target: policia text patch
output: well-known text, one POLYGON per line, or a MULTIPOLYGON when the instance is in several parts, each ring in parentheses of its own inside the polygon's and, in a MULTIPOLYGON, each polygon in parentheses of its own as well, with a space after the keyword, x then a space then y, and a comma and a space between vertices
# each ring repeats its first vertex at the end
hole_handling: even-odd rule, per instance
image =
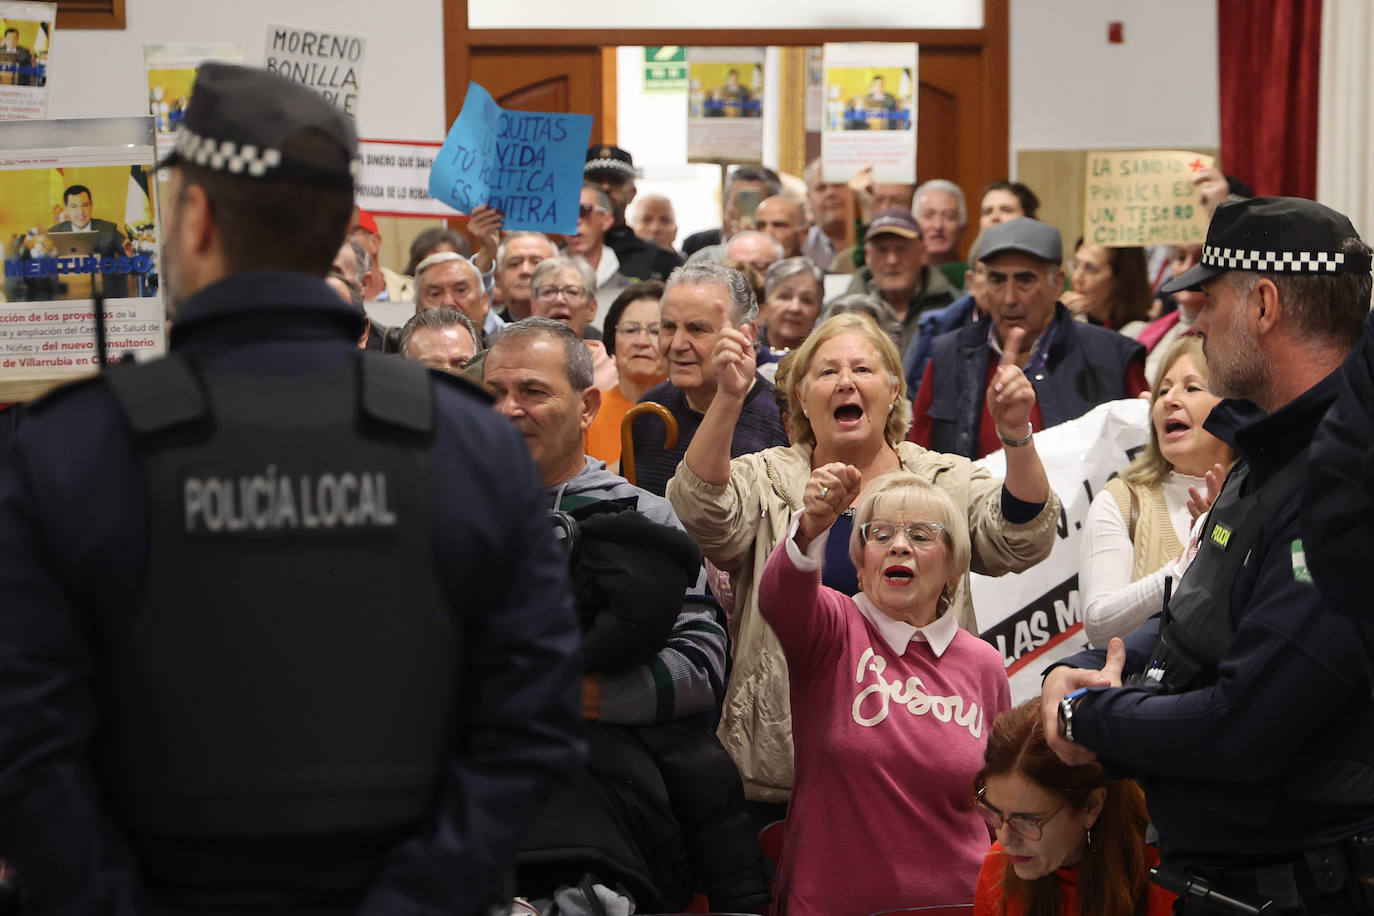
POLYGON ((397 525, 397 516, 388 503, 387 474, 380 470, 292 473, 279 471, 276 465, 269 465, 258 473, 234 476, 185 476, 181 493, 186 533, 196 535, 219 535, 257 532, 275 534, 301 531, 332 532, 391 529, 397 525))

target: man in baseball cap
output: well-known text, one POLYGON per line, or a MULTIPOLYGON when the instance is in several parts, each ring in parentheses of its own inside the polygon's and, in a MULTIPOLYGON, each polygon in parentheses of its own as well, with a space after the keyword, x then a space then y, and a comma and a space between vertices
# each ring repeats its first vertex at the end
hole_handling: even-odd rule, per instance
POLYGON ((957 291, 940 272, 926 265, 925 249, 920 230, 911 211, 905 208, 894 207, 875 214, 864 237, 865 266, 858 270, 846 292, 866 293, 878 297, 890 307, 902 326, 897 345, 903 353, 914 339, 920 314, 928 310, 947 306, 957 297, 957 291))
POLYGON ((351 222, 356 141, 352 121, 310 89, 261 69, 210 63, 201 68, 184 124, 168 162, 166 277, 177 315, 166 358, 112 369, 33 406, 0 457, 0 854, 22 874, 38 911, 55 913, 320 914, 472 913, 501 892, 501 876, 551 788, 580 767, 578 632, 563 555, 552 538, 537 473, 525 444, 475 387, 407 360, 357 349, 365 318, 323 281, 351 222))
POLYGON ((1000 448, 1023 448, 1031 433, 1076 418, 1101 403, 1135 396, 1148 389, 1143 373, 1144 347, 1117 332, 1076 321, 1057 298, 1063 287, 1061 236, 1055 227, 1033 219, 1017 218, 991 226, 982 235, 980 249, 982 280, 991 321, 981 321, 937 338, 931 346, 931 358, 917 392, 911 440, 936 450, 977 458, 1000 448), (1034 389, 1033 410, 1015 426, 999 416, 1005 395, 990 390, 1000 366, 1015 366, 1034 389))
MULTIPOLYGON (((1340 365, 1360 336, 1371 294, 1370 252, 1346 217, 1320 204, 1295 198, 1258 198, 1220 204, 1210 224, 1200 264, 1167 285, 1173 290, 1199 286, 1209 297, 1194 325, 1204 337, 1212 390, 1245 401, 1223 400, 1205 421, 1206 429, 1234 446, 1238 458, 1202 522, 1195 556, 1164 608, 1110 651, 1078 653, 1047 673, 1041 698, 1046 732, 1057 753, 1070 764, 1094 759, 1137 775, 1144 787, 1163 862, 1157 883, 1180 892, 1187 912, 1213 911, 1192 889, 1199 888, 1273 912, 1368 913, 1370 861, 1361 854, 1374 826, 1374 712, 1364 648, 1355 620, 1338 612, 1314 585, 1306 545, 1310 532, 1300 511, 1310 482, 1309 445, 1341 388, 1340 365)), ((1364 488, 1348 487, 1336 498, 1356 504, 1364 488)), ((1368 565, 1368 556, 1351 556, 1352 563, 1368 565)))

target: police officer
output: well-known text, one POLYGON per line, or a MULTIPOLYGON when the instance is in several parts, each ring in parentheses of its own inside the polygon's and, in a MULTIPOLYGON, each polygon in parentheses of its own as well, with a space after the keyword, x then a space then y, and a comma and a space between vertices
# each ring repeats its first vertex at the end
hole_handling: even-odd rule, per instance
POLYGON ((1271 912, 1372 913, 1370 836, 1374 836, 1374 709, 1353 623, 1330 608, 1317 591, 1306 566, 1300 513, 1309 442, 1337 392, 1337 368, 1358 339, 1371 296, 1370 253, 1347 218, 1317 203, 1290 198, 1260 198, 1222 204, 1212 218, 1200 264, 1165 286, 1165 292, 1200 288, 1209 298, 1194 326, 1204 335, 1212 389, 1226 398, 1205 423, 1241 456, 1200 529, 1199 552, 1162 612, 1108 651, 1079 653, 1048 672, 1042 694, 1047 733, 1061 758, 1076 762, 1099 755, 1143 783, 1165 868, 1160 882, 1182 893, 1186 912, 1250 912, 1267 903, 1271 912))
POLYGON ((175 319, 168 358, 67 387, 34 406, 0 458, 0 855, 20 870, 38 903, 56 913, 473 913, 491 896, 543 797, 580 765, 578 631, 537 474, 522 440, 465 384, 408 361, 357 350, 363 319, 323 283, 352 213, 356 138, 350 121, 309 90, 261 70, 206 63, 169 162, 165 275, 175 319))

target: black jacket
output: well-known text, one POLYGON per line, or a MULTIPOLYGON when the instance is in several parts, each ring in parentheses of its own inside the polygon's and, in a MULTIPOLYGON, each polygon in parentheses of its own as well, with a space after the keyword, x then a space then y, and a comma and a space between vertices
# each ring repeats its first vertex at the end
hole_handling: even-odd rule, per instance
POLYGON ((620 263, 620 273, 636 281, 655 279, 666 280, 673 270, 683 264, 683 260, 677 253, 636 236, 628 226, 615 226, 604 236, 604 244, 614 251, 620 263))
MULTIPOLYGON (((1304 489, 1300 477, 1276 510, 1262 520, 1248 557, 1229 588, 1230 603, 1214 612, 1230 615, 1236 631, 1228 653, 1204 687, 1166 695, 1145 687, 1092 688, 1073 717, 1076 740, 1143 784, 1165 864, 1239 864, 1282 861, 1374 828, 1374 800, 1358 782, 1345 782, 1357 773, 1342 762, 1374 758, 1366 729, 1373 711, 1359 637, 1350 619, 1333 612, 1309 579, 1303 556, 1303 530, 1299 521, 1304 489)), ((1333 374, 1271 415, 1256 416, 1249 402, 1221 402, 1206 424, 1222 440, 1232 439, 1240 459, 1250 466, 1246 487, 1261 486, 1306 447, 1336 395, 1337 381, 1333 374)), ((1142 672, 1155 648, 1160 619, 1157 615, 1127 637, 1126 675, 1142 672)), ((1068 658, 1062 664, 1099 669, 1106 653, 1095 649, 1068 658)))
POLYGON ((1337 375, 1337 399, 1318 428, 1312 444, 1303 521, 1306 558, 1319 588, 1335 610, 1354 616, 1365 630, 1366 646, 1374 646, 1374 615, 1371 611, 1370 595, 1374 593, 1374 508, 1374 313, 1366 318, 1363 340, 1354 348, 1337 375))

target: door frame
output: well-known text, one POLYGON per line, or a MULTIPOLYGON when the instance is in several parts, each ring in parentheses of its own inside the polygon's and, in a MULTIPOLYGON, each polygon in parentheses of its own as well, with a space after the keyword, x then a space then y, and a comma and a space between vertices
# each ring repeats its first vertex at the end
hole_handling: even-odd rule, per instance
MULTIPOLYGON (((984 0, 984 26, 980 29, 762 29, 742 30, 720 29, 491 29, 469 30, 467 16, 468 0, 443 0, 443 25, 445 60, 445 129, 459 116, 469 77, 472 48, 509 47, 569 47, 673 44, 687 46, 816 46, 829 42, 915 42, 923 46, 977 51, 981 59, 983 82, 987 88, 979 114, 984 142, 979 154, 981 172, 987 176, 1009 177, 1009 0, 984 0)), ((608 138, 614 137, 614 112, 605 116, 608 138)))

